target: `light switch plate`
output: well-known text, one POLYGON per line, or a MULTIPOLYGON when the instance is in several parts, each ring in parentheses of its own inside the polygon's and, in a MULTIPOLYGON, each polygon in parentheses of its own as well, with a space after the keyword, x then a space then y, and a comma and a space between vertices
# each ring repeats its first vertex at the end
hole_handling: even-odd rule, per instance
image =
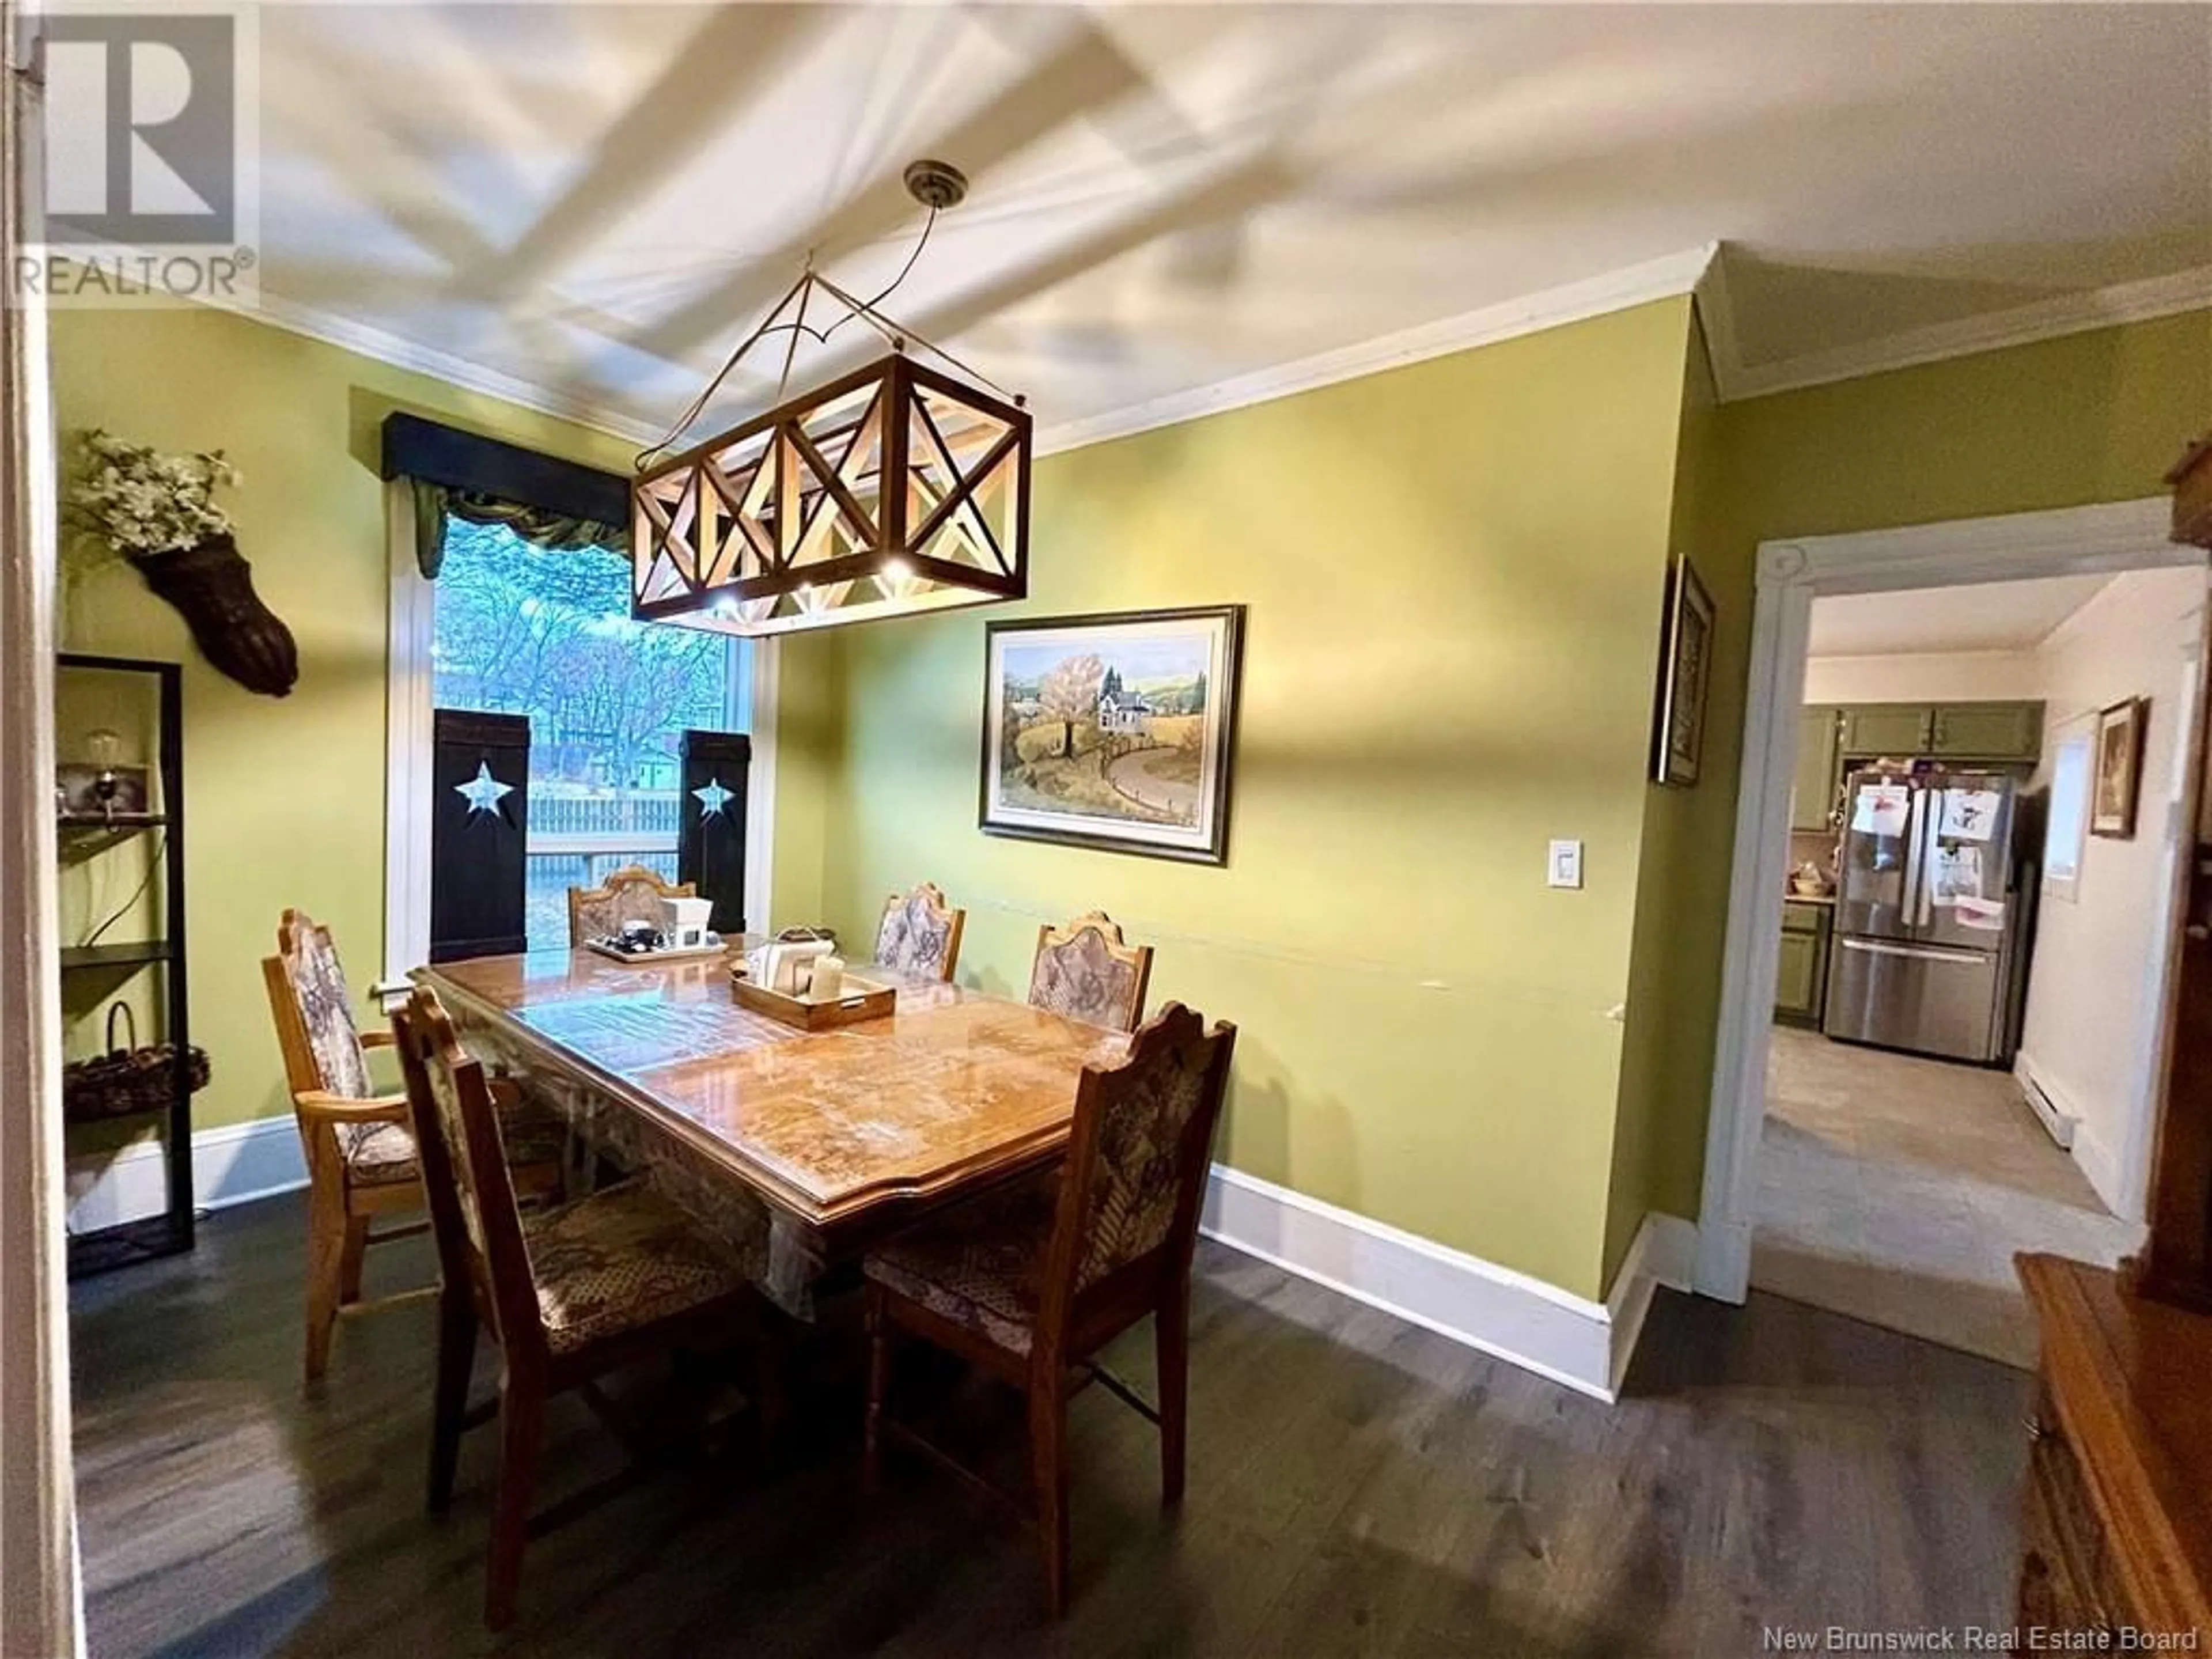
POLYGON ((1578 840, 1553 840, 1549 845, 1547 885, 1562 889, 1580 889, 1583 884, 1583 843, 1578 840))

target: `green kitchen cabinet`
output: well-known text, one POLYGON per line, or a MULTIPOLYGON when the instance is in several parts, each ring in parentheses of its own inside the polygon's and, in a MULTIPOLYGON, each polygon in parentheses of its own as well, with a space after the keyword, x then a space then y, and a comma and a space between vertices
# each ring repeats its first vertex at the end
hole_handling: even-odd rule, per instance
POLYGON ((1927 753, 1933 711, 1924 704, 1867 704, 1845 707, 1842 711, 1842 746, 1844 753, 1851 757, 1904 759, 1927 753))
POLYGON ((1785 904, 1778 958, 1774 1016, 1781 1023, 1818 1027, 1823 1017, 1832 911, 1827 905, 1793 902, 1785 904))
POLYGON ((1807 706, 1801 711, 1796 760, 1792 785, 1790 825, 1793 831, 1820 831, 1831 828, 1830 815, 1836 804, 1839 750, 1839 711, 1832 706, 1807 706))
POLYGON ((1977 702, 1936 705, 1932 710, 1929 753, 1939 757, 1992 760, 2035 761, 2040 757, 2044 729, 2044 705, 2040 702, 1977 702))

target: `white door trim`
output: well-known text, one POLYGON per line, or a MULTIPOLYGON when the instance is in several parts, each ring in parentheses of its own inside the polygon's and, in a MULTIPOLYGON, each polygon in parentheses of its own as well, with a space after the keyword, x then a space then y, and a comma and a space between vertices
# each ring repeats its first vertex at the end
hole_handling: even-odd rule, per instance
MULTIPOLYGON (((64 1199, 56 830, 53 811, 55 600, 58 555, 54 434, 45 302, 35 293, 0 306, 0 795, 13 802, 0 836, 0 1437, 7 1447, 0 1488, 0 1652, 81 1656, 84 1645, 71 1468, 69 1336, 61 1212, 64 1199)), ((41 177, 37 85, 20 64, 19 7, 0 0, 0 269, 15 270, 32 180, 41 177)))
POLYGON ((1755 1158, 1764 1112, 1771 1009, 1788 865, 1789 805, 1812 602, 1817 597, 2205 562, 2203 550, 2169 542, 2170 502, 2154 497, 2120 503, 1955 521, 1879 532, 1767 541, 1759 545, 1720 1013, 1698 1231, 1696 1289, 1707 1295, 1740 1303, 1747 1294, 1755 1191, 1755 1158))
POLYGON ((433 649, 434 645, 435 585, 420 573, 416 555, 413 500, 409 480, 395 477, 386 489, 390 593, 388 611, 386 831, 383 978, 395 983, 427 961, 429 938, 430 802, 428 775, 434 756, 433 649))

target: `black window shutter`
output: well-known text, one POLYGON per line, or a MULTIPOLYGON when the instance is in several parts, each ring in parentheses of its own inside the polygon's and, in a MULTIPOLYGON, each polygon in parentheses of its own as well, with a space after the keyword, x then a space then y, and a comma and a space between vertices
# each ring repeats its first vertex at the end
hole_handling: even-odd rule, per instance
POLYGON ((693 729, 681 734, 680 747, 678 880, 696 883, 698 893, 714 903, 708 924, 718 933, 732 937, 745 931, 744 894, 746 823, 750 744, 747 735, 693 729), (720 811, 709 811, 701 792, 720 802, 720 811))
POLYGON ((434 963, 478 957, 520 953, 526 948, 526 887, 530 727, 527 717, 441 708, 434 711, 431 822, 430 961, 434 963), (487 787, 471 796, 462 792, 481 780, 507 787, 503 795, 487 787))

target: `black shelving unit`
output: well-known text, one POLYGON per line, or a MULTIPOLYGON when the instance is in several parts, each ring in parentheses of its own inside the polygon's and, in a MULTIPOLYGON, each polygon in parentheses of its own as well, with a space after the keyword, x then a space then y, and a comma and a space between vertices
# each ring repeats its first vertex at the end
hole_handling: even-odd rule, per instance
POLYGON ((65 853, 90 847, 97 851, 140 836, 158 836, 164 923, 160 938, 65 948, 59 952, 59 969, 65 977, 88 972, 128 973, 151 967, 164 975, 164 1018, 160 1039, 174 1046, 175 1077, 169 1105, 162 1115, 167 1206, 161 1213, 69 1237, 68 1265, 70 1277, 76 1278, 190 1250, 194 1243, 195 1212, 189 1067, 190 1024, 185 956, 186 929, 180 669, 173 663, 79 653, 60 653, 57 659, 59 671, 138 675, 153 678, 158 699, 158 800, 153 811, 100 818, 63 817, 58 833, 65 853))

